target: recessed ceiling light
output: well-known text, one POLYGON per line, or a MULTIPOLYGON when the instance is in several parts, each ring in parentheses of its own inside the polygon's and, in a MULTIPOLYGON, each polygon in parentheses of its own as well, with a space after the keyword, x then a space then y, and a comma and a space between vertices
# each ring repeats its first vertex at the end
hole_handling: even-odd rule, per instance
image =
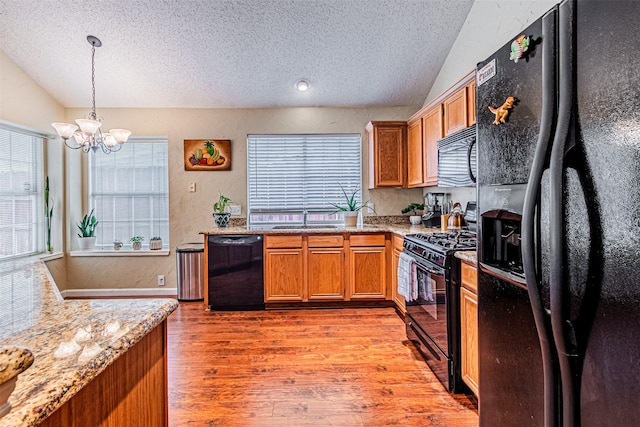
POLYGON ((297 90, 302 92, 308 90, 310 86, 309 82, 303 79, 301 79, 297 81, 294 86, 295 86, 297 90))

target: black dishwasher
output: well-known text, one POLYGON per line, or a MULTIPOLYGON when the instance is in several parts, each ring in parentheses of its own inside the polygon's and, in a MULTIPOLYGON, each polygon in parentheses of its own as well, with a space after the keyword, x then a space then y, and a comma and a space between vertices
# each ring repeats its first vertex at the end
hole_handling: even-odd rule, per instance
POLYGON ((208 302, 211 310, 255 310, 264 309, 263 258, 263 235, 208 235, 208 302))

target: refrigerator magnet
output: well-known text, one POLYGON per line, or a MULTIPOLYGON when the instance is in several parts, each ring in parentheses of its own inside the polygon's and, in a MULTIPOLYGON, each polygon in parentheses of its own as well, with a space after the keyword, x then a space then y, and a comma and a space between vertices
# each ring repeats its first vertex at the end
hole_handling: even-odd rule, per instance
POLYGON ((495 119, 492 124, 499 125, 505 122, 508 116, 510 110, 513 106, 516 100, 514 97, 510 96, 506 98, 506 100, 500 107, 496 108, 489 106, 489 110, 495 115, 495 119))
POLYGON ((530 44, 530 39, 527 35, 522 34, 515 39, 511 44, 510 59, 514 61, 514 63, 518 63, 518 60, 522 58, 529 48, 530 44))

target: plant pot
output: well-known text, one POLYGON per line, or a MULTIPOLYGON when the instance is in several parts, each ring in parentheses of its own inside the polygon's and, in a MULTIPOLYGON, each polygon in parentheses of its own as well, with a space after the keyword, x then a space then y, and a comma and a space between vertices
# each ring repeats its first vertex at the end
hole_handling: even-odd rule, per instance
POLYGON ((230 213, 221 213, 223 214, 218 213, 214 213, 213 215, 214 221, 217 227, 223 228, 228 226, 230 218, 230 213))
POLYGON ((152 250, 158 250, 162 249, 162 241, 160 240, 150 240, 149 243, 149 249, 152 250))
POLYGON ((422 217, 419 215, 413 215, 409 217, 411 225, 417 225, 421 224, 422 220, 422 217))
POLYGON ((142 246, 142 242, 132 242, 132 249, 135 250, 140 250, 142 246))
POLYGON ((80 250, 93 250, 95 245, 96 239, 95 235, 92 237, 78 237, 78 245, 80 250))
POLYGON ((357 219, 358 213, 357 211, 345 211, 344 213, 345 227, 356 227, 357 223, 357 219))

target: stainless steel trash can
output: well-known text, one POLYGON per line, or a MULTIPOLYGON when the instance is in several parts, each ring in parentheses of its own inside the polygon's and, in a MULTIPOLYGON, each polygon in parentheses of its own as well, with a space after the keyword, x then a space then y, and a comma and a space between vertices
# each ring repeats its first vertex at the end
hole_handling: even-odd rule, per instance
POLYGON ((176 246, 177 270, 177 296, 178 300, 188 301, 203 300, 204 296, 204 243, 186 243, 176 246))

